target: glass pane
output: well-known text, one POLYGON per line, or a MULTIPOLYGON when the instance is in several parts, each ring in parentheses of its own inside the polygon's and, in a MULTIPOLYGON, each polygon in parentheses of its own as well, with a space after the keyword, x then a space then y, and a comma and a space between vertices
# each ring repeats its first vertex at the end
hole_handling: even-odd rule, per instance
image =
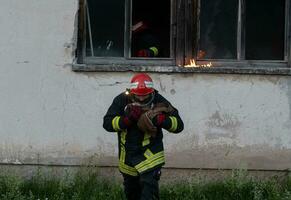
POLYGON ((267 0, 269 1, 261 0, 246 0, 246 59, 251 60, 284 60, 284 42, 285 12, 285 0, 267 0))
POLYGON ((107 56, 116 57, 124 57, 124 28, 125 8, 124 1, 108 0, 87 0, 89 11, 89 20, 87 14, 87 25, 86 46, 86 56, 92 56, 91 49, 93 47, 94 56, 102 56, 109 57, 107 56), (90 30, 91 28, 92 46, 90 40, 90 30))
POLYGON ((201 0, 200 17, 200 36, 198 54, 198 59, 236 59, 237 51, 237 30, 238 0, 201 0))
POLYGON ((132 30, 131 53, 132 57, 170 57, 170 18, 171 14, 170 10, 170 4, 171 0, 150 0, 144 1, 136 0, 132 0, 132 30))

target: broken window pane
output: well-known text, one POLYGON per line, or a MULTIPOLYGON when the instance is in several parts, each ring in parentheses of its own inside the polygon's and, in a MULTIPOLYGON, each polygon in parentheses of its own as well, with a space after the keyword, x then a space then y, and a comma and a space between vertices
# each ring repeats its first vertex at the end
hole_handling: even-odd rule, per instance
POLYGON ((144 1, 136 0, 132 0, 132 26, 131 57, 170 57, 170 16, 171 14, 170 9, 170 0, 150 0, 144 1))
POLYGON ((124 23, 125 13, 124 9, 125 5, 124 1, 108 0, 104 1, 96 0, 87 0, 87 13, 86 17, 87 21, 86 26, 86 56, 102 56, 106 57, 110 56, 115 57, 124 57, 124 23), (91 54, 93 50, 93 55, 91 54))
POLYGON ((263 0, 246 0, 246 59, 251 60, 284 60, 284 32, 285 26, 285 0, 271 0, 267 1, 263 0))
POLYGON ((234 0, 202 0, 200 10, 200 36, 198 54, 198 59, 236 59, 237 51, 237 33, 238 5, 238 1, 234 0))

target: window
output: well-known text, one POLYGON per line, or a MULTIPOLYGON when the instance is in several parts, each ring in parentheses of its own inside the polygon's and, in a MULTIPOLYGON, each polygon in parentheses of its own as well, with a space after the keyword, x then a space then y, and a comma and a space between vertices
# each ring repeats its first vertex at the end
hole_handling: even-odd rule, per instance
POLYGON ((189 63, 194 59, 198 65, 211 62, 214 67, 242 68, 249 67, 254 68, 258 67, 287 68, 291 66, 290 36, 291 4, 289 0, 271 0, 267 1, 261 0, 161 0, 149 0, 145 1, 133 0, 116 1, 112 0, 80 0, 78 46, 77 57, 79 63, 100 66, 129 66, 136 67, 140 65, 147 65, 153 68, 170 66, 176 67, 175 72, 189 63))
POLYGON ((194 48, 196 53, 196 60, 209 60, 221 62, 225 65, 229 62, 240 62, 247 66, 248 63, 262 65, 262 63, 272 63, 272 66, 287 66, 288 61, 290 62, 290 22, 287 21, 290 19, 290 6, 288 0, 271 0, 267 1, 261 0, 202 0, 198 2, 199 12, 197 15, 199 29, 197 36, 197 44, 194 48))
POLYGON ((202 0, 200 6, 201 10, 200 15, 200 31, 199 50, 200 54, 198 55, 200 59, 204 58, 209 59, 235 59, 237 56, 237 29, 238 21, 237 23, 238 13, 238 2, 233 0, 202 0))
POLYGON ((277 0, 261 1, 263 0, 255 1, 247 0, 245 8, 245 52, 244 57, 248 60, 284 60, 285 56, 284 54, 285 42, 285 4, 286 4, 285 0, 277 0))
POLYGON ((81 45, 79 53, 82 57, 82 62, 87 63, 104 64, 108 63, 117 64, 124 64, 141 63, 148 64, 151 59, 150 65, 154 63, 172 65, 174 60, 173 57, 173 46, 171 24, 171 0, 161 0, 157 1, 153 0, 142 1, 136 0, 127 0, 123 1, 109 0, 83 0, 81 2, 80 19, 81 21, 80 26, 81 30, 79 36, 81 45))

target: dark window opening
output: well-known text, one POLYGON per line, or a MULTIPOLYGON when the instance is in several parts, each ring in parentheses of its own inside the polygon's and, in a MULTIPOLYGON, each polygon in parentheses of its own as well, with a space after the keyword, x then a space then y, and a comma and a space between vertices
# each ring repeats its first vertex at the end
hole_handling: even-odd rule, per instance
POLYGON ((87 0, 86 21, 86 56, 107 57, 123 57, 124 53, 124 6, 125 8, 124 1, 107 0, 105 1, 87 0))
POLYGON ((161 58, 170 58, 171 38, 170 30, 171 16, 171 1, 167 0, 153 1, 155 0, 141 1, 136 0, 122 1, 108 0, 104 1, 84 0, 85 36, 86 40, 85 41, 83 54, 87 57, 113 57, 126 58, 137 57, 150 58, 154 57, 161 58), (130 19, 129 21, 124 21, 130 19))
POLYGON ((283 60, 284 58, 285 21, 285 0, 271 0, 267 1, 261 0, 246 0, 246 59, 251 60, 283 60))
POLYGON ((158 0, 160 1, 152 0, 143 1, 137 0, 132 0, 132 26, 131 57, 170 57, 170 14, 170 0, 158 0), (149 55, 146 54, 149 53, 149 55))
POLYGON ((237 31, 238 1, 230 0, 201 0, 200 11, 200 33, 198 55, 198 59, 235 59, 237 55, 237 31))

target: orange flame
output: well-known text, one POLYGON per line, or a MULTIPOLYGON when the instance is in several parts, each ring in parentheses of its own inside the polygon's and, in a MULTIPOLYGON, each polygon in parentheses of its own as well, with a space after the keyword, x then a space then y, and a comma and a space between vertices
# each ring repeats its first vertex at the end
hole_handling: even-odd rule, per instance
POLYGON ((191 59, 190 62, 190 64, 186 65, 183 66, 186 67, 212 67, 212 63, 211 62, 206 64, 202 64, 200 65, 196 64, 195 59, 191 59))

